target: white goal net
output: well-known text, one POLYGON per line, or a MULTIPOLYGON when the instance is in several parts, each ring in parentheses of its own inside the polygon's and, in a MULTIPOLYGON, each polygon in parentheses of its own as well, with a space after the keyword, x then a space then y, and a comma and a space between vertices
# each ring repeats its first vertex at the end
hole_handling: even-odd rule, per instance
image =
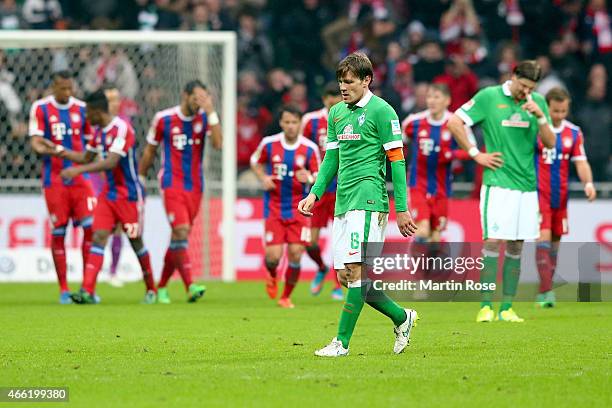
MULTIPOLYGON (((205 278, 231 280, 235 277, 232 252, 236 170, 235 139, 236 56, 234 33, 221 32, 24 31, 0 32, 0 157, 0 194, 40 193, 40 160, 30 149, 27 134, 27 124, 29 109, 33 101, 49 93, 50 80, 53 72, 66 69, 74 73, 75 96, 80 97, 106 84, 115 84, 123 97, 119 114, 128 118, 136 131, 139 151, 145 146, 146 132, 156 111, 179 104, 182 87, 191 79, 199 79, 205 83, 214 97, 222 123, 224 145, 222 151, 214 150, 209 142, 205 149, 204 173, 205 191, 200 215, 191 237, 190 248, 195 273, 205 278)), ((148 193, 155 197, 158 184, 149 173, 148 193)), ((156 229, 159 225, 159 219, 147 221, 145 213, 145 241, 147 229, 156 229)), ((166 243, 169 237, 156 234, 156 238, 166 243)), ((158 159, 155 166, 156 175, 160 164, 158 159)), ((163 258, 163 252, 151 255, 163 258)))

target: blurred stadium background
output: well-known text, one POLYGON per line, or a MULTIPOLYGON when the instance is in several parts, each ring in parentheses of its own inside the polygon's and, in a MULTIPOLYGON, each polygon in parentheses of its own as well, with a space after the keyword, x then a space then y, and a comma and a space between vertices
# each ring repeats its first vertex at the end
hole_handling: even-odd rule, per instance
MULTIPOLYGON (((233 0, 1 0, 0 5, 0 28, 15 37, 23 30, 132 30, 153 34, 157 31, 212 33, 216 31, 234 31, 236 67, 223 69, 224 46, 212 43, 163 45, 155 42, 108 42, 104 32, 99 31, 99 41, 60 43, 31 42, 26 45, 0 39, 0 281, 55 281, 48 245, 48 221, 40 186, 40 160, 30 149, 26 130, 30 104, 47 92, 51 72, 66 68, 74 72, 77 98, 107 82, 117 84, 122 95, 121 114, 131 119, 141 146, 155 111, 178 103, 181 84, 196 76, 209 85, 218 101, 226 133, 228 122, 236 122, 230 136, 236 145, 229 185, 238 200, 233 210, 234 232, 228 235, 222 232, 223 166, 229 163, 210 148, 206 166, 207 188, 201 220, 190 242, 197 270, 204 278, 222 278, 223 240, 231 239, 233 256, 225 252, 234 269, 225 279, 261 278, 262 255, 261 238, 263 227, 259 184, 248 167, 249 157, 263 137, 280 131, 274 114, 282 103, 293 103, 305 111, 321 108, 320 91, 327 82, 334 80, 334 67, 338 60, 354 50, 365 50, 375 65, 374 91, 392 104, 401 118, 425 108, 425 90, 430 82, 444 82, 452 89, 452 110, 468 100, 479 88, 507 80, 516 62, 526 58, 537 59, 546 73, 537 90, 544 93, 554 86, 566 86, 573 98, 571 119, 583 128, 587 153, 600 199, 588 207, 574 173, 571 185, 569 241, 612 241, 612 103, 612 31, 611 5, 604 0, 233 0), (223 98, 224 76, 236 74, 234 102, 223 98)), ((480 175, 472 163, 457 163, 454 167, 455 199, 451 202, 449 227, 444 238, 454 241, 480 241, 477 195, 480 175)), ((144 239, 151 251, 155 271, 158 276, 169 231, 155 182, 150 180, 144 239)), ((119 273, 126 280, 141 279, 137 263, 126 250, 119 273)), ((79 256, 72 256, 69 278, 73 281, 81 276, 79 256)), ((329 260, 325 232, 320 245, 329 260)), ((314 271, 314 265, 304 257, 305 271, 314 271)), ((69 237, 74 249, 79 237, 69 237)))

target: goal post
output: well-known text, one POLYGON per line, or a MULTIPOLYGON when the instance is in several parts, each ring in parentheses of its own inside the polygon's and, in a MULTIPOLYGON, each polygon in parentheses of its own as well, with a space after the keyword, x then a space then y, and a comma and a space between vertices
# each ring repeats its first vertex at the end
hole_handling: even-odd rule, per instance
MULTIPOLYGON (((201 270, 205 278, 233 281, 236 276, 234 265, 236 178, 236 109, 237 75, 236 36, 235 32, 117 31, 67 31, 18 30, 14 31, 0 31, 0 50, 3 61, 0 65, 0 83, 10 88, 8 94, 16 96, 21 104, 18 109, 0 114, 9 119, 0 121, 0 135, 7 140, 4 152, 0 151, 0 161, 6 155, 11 161, 0 169, 0 186, 3 192, 23 192, 38 187, 40 175, 37 158, 27 147, 27 116, 29 104, 47 88, 53 71, 64 68, 78 75, 76 82, 77 98, 98 87, 104 82, 114 82, 132 105, 127 107, 138 138, 140 149, 144 144, 144 137, 155 112, 178 104, 182 87, 187 81, 197 78, 205 83, 215 98, 217 109, 221 117, 223 144, 221 152, 215 151, 208 140, 205 150, 204 167, 205 188, 201 212, 201 222, 194 230, 199 228, 202 239, 200 247, 202 259, 193 265, 201 270), (107 63, 95 66, 95 60, 110 56, 107 63), (101 78, 109 71, 112 78, 101 78)), ((166 237, 158 237, 165 242, 166 237)), ((153 255, 163 257, 163 253, 153 255)))

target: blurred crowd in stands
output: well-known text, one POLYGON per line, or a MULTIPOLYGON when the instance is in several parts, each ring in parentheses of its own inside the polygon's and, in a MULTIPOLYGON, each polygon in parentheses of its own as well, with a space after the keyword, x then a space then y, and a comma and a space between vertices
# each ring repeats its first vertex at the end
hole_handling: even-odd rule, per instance
MULTIPOLYGON (((587 153, 597 180, 612 180, 612 78, 612 5, 603 0, 233 0, 0 0, 0 29, 119 29, 142 30, 235 30, 238 36, 238 170, 247 169, 250 155, 263 137, 279 130, 275 115, 280 104, 293 103, 305 111, 321 108, 320 91, 327 82, 335 80, 335 65, 344 56, 358 49, 367 53, 375 67, 374 91, 392 104, 402 119, 410 113, 425 109, 426 86, 433 82, 444 82, 451 89, 453 111, 483 87, 502 82, 508 78, 517 62, 523 59, 536 59, 545 73, 536 90, 543 93, 556 86, 566 87, 574 98, 571 119, 583 128, 587 153)), ((2 119, 22 117, 28 106, 11 87, 16 75, 4 56, 0 63, 0 107, 2 119)), ((125 108, 138 115, 139 107, 131 103, 141 91, 127 59, 118 57, 113 66, 114 78, 125 98, 125 108)), ((101 65, 92 64, 88 80, 81 83, 95 87, 108 78, 100 77, 101 65)), ((458 179, 472 180, 473 174, 469 167, 457 170, 458 179)), ((22 134, 24 124, 16 120, 13 133, 22 134)), ((156 95, 145 95, 144 102, 156 95)))

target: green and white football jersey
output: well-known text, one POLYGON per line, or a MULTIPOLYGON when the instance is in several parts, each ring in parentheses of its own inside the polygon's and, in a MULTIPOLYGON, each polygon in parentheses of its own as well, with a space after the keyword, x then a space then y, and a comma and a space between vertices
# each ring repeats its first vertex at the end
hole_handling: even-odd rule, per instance
POLYGON ((402 147, 402 134, 399 119, 393 108, 384 100, 368 91, 360 101, 351 107, 342 101, 329 109, 327 150, 339 149, 339 161, 335 210, 335 217, 353 210, 364 210, 389 213, 389 205, 386 184, 386 150, 402 147))
MULTIPOLYGON (((480 123, 483 129, 485 145, 488 153, 501 152, 503 163, 502 167, 496 170, 484 168, 483 184, 527 192, 536 190, 536 177, 534 160, 536 141, 539 127, 535 116, 521 109, 526 100, 517 103, 511 95, 508 81, 502 85, 488 87, 480 91, 469 101, 455 112, 469 126, 480 123)), ((541 94, 533 92, 531 97, 537 103, 550 124, 551 122, 548 109, 545 99, 541 94)))

